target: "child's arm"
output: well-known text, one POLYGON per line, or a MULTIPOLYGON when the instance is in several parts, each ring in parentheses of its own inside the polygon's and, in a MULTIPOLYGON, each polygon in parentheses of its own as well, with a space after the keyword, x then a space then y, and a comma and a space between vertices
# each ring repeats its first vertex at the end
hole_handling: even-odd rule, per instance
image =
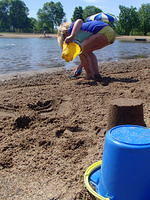
POLYGON ((83 21, 82 19, 77 19, 79 20, 76 20, 73 26, 73 28, 71 33, 67 38, 66 36, 65 42, 67 43, 72 42, 76 34, 80 29, 82 25, 83 21))

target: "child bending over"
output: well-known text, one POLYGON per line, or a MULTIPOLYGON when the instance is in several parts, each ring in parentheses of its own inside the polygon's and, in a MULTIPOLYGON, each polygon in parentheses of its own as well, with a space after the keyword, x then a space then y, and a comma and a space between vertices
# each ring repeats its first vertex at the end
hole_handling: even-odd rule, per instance
POLYGON ((82 71, 82 66, 85 70, 86 74, 86 79, 90 79, 102 82, 102 78, 99 72, 97 59, 93 51, 100 49, 104 47, 113 43, 115 39, 115 34, 114 30, 110 27, 110 25, 101 21, 92 21, 86 22, 84 23, 80 18, 73 23, 64 23, 59 27, 58 32, 58 43, 62 48, 63 42, 69 43, 75 41, 79 44, 83 52, 79 55, 81 63, 80 64, 77 68, 76 72, 75 72, 74 76, 76 76, 80 75, 82 71))

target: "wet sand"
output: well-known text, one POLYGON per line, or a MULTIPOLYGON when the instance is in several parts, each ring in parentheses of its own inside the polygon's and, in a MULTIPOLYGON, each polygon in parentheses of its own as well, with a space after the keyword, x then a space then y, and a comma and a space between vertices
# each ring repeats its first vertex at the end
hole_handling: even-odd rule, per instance
POLYGON ((83 181, 83 176, 86 168, 96 161, 100 160, 102 156, 104 140, 104 131, 107 126, 108 110, 110 100, 117 98, 132 98, 141 99, 144 104, 144 117, 146 125, 150 128, 150 59, 136 59, 117 62, 105 63, 101 65, 101 72, 103 77, 107 77, 109 81, 108 86, 103 86, 99 83, 92 81, 83 80, 84 72, 80 79, 70 80, 67 76, 72 72, 61 71, 53 73, 45 73, 24 77, 14 77, 13 79, 0 82, 0 138, 1 142, 0 147, 0 200, 91 200, 95 199, 86 191, 83 181))

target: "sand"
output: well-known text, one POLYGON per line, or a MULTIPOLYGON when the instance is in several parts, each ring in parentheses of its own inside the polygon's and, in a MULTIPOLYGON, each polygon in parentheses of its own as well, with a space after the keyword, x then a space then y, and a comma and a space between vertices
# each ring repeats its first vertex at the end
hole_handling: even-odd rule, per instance
POLYGON ((0 33, 0 38, 48 38, 57 37, 57 34, 46 34, 44 37, 44 34, 40 34, 30 33, 0 33))
POLYGON ((13 79, 0 82, 0 182, 0 200, 91 200, 95 199, 86 191, 83 181, 83 178, 86 168, 95 162, 100 160, 102 156, 105 133, 107 126, 109 104, 110 100, 117 98, 129 98, 142 99, 144 106, 144 119, 147 126, 150 127, 150 58, 146 59, 141 59, 121 61, 101 64, 101 74, 109 80, 109 85, 103 86, 98 82, 83 80, 84 72, 80 79, 71 80, 67 77, 71 72, 64 71, 52 73, 43 73, 21 78, 15 77, 13 79))
POLYGON ((145 42, 150 42, 150 36, 117 36, 117 38, 116 39, 124 41, 132 41, 130 42, 138 40, 139 43, 140 39, 142 43, 143 41, 141 40, 145 40, 145 42))
MULTIPOLYGON (((0 33, 0 38, 56 38, 57 36, 57 34, 46 34, 46 36, 42 35, 44 34, 27 33, 0 33)), ((128 41, 135 41, 135 39, 146 39, 147 42, 150 42, 150 36, 117 36, 116 38, 117 40, 128 41)))

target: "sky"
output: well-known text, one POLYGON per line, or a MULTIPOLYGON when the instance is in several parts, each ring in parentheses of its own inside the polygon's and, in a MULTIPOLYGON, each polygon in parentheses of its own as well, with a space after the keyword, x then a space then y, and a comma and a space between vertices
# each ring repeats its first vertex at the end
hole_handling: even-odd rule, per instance
MULTIPOLYGON (((140 8, 141 4, 150 3, 150 0, 51 0, 54 2, 61 2, 62 5, 65 13, 66 15, 67 21, 71 21, 70 20, 72 17, 75 7, 81 6, 83 9, 87 6, 95 6, 99 8, 104 12, 113 14, 116 16, 120 15, 119 14, 119 5, 123 5, 124 6, 129 7, 133 6, 137 8, 137 9, 140 8)), ((28 8, 29 8, 29 17, 33 17, 36 18, 37 10, 38 12, 39 8, 42 8, 44 3, 52 1, 50 0, 23 0, 28 8)))

